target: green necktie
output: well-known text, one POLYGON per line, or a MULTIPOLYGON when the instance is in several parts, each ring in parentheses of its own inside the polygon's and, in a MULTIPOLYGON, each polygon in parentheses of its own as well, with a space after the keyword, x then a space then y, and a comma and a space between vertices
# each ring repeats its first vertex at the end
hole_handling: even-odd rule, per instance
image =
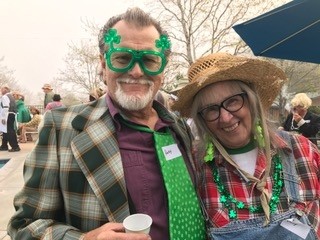
POLYGON ((154 131, 148 128, 121 121, 127 126, 140 131, 152 133, 154 137, 155 147, 160 165, 168 197, 169 211, 169 218, 170 240, 201 240, 206 239, 205 226, 198 199, 188 171, 180 151, 172 135, 169 131, 165 133, 154 131))

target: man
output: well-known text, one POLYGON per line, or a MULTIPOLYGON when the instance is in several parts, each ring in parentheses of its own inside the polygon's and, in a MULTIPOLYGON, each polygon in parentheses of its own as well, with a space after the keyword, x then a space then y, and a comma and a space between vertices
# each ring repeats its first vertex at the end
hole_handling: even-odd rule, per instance
POLYGON ((54 94, 53 89, 50 84, 44 84, 44 86, 42 87, 44 94, 45 92, 44 103, 44 109, 45 109, 48 103, 53 101, 53 98, 54 94))
POLYGON ((174 239, 205 239, 203 222, 198 201, 192 182, 193 177, 191 159, 192 138, 185 122, 178 119, 159 103, 153 100, 163 81, 164 75, 163 70, 166 65, 170 51, 170 43, 166 34, 155 20, 138 8, 134 8, 121 15, 111 18, 103 28, 99 37, 100 58, 103 70, 103 78, 108 88, 107 94, 97 100, 88 104, 64 109, 57 109, 47 112, 39 136, 38 142, 25 164, 26 183, 23 189, 16 197, 14 202, 17 212, 9 222, 8 231, 12 239, 131 239, 142 240, 151 239, 155 240, 174 239), (142 233, 124 233, 123 220, 132 213, 144 213, 150 215, 153 220, 150 236, 142 233))
POLYGON ((16 152, 21 150, 18 144, 17 137, 15 129, 15 118, 17 111, 16 101, 15 100, 13 96, 10 92, 10 88, 7 86, 3 86, 1 89, 2 96, 1 101, 1 105, 2 109, 0 119, 2 126, 6 127, 6 129, 4 129, 3 134, 2 143, 0 147, 0 151, 3 151, 16 152), (8 142, 11 147, 11 149, 8 148, 8 142))

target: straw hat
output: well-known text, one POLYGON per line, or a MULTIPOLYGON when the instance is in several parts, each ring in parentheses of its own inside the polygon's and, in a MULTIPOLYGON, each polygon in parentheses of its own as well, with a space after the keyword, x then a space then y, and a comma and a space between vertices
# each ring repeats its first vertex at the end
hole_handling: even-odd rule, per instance
POLYGON ((195 96, 201 89, 213 83, 229 80, 240 80, 251 86, 254 85, 265 109, 269 108, 287 79, 285 73, 280 69, 271 63, 257 59, 236 56, 225 53, 215 53, 198 59, 197 61, 190 66, 188 73, 189 84, 179 91, 178 96, 178 100, 172 107, 173 110, 179 111, 182 116, 186 117, 190 117, 190 112, 192 103, 195 96))
POLYGON ((53 89, 50 84, 44 84, 42 88, 43 89, 53 90, 53 89))

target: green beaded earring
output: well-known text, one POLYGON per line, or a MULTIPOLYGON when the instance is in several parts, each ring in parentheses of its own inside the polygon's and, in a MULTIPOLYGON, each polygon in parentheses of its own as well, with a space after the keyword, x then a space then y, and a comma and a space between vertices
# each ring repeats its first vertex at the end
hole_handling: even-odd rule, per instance
POLYGON ((260 120, 257 120, 255 126, 256 132, 255 130, 256 134, 254 138, 258 142, 258 146, 262 148, 266 146, 265 145, 264 137, 262 129, 260 120))
POLYGON ((212 161, 214 156, 214 146, 212 142, 208 142, 206 146, 206 153, 204 157, 204 161, 207 162, 212 161))

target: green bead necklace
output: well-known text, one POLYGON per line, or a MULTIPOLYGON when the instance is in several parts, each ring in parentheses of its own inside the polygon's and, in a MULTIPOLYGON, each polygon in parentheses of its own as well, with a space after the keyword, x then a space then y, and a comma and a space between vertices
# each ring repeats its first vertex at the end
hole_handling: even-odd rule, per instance
MULTIPOLYGON (((218 191, 220 195, 220 200, 223 205, 228 211, 229 218, 235 220, 237 219, 237 211, 233 208, 242 209, 248 209, 252 213, 259 213, 264 211, 261 205, 251 206, 247 206, 244 202, 236 200, 229 192, 223 184, 222 182, 217 168, 213 166, 214 160, 213 158, 212 165, 212 170, 214 182, 216 183, 218 191)), ((279 202, 279 198, 283 188, 284 184, 282 173, 282 165, 280 157, 277 154, 273 156, 272 161, 274 162, 274 166, 273 181, 274 183, 272 191, 272 196, 269 203, 270 211, 272 214, 277 210, 277 206, 279 202)))

